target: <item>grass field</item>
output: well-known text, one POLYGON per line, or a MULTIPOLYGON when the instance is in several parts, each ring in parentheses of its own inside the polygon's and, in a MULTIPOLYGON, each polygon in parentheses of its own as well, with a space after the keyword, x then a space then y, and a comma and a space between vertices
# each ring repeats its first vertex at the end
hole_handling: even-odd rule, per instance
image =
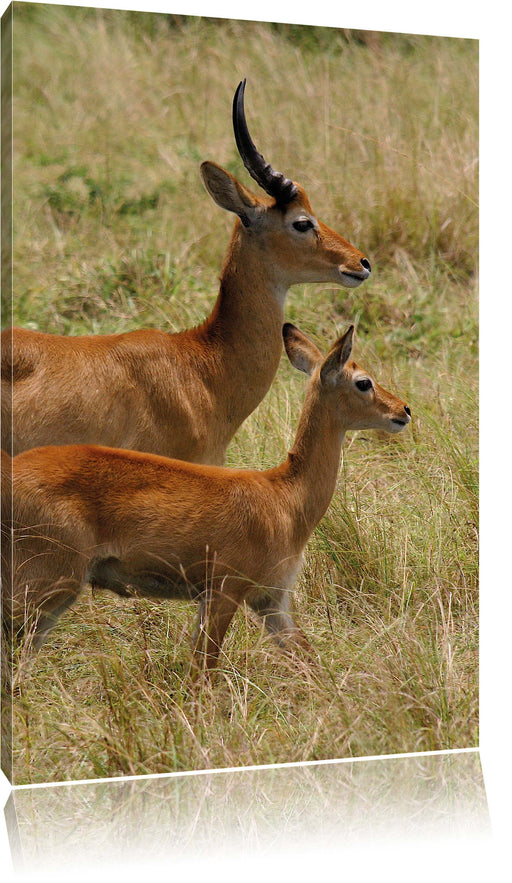
MULTIPOLYGON (((197 700, 185 684, 195 609, 184 603, 129 601, 87 592, 62 620, 21 682, 14 703, 15 783, 23 783, 464 747, 478 745, 478 520, 477 473, 478 49, 475 41, 389 35, 18 4, 14 16, 14 159, 13 318, 17 325, 65 334, 122 331, 146 326, 176 331, 201 321, 212 307, 232 220, 215 206, 202 187, 198 167, 203 158, 215 160, 252 186, 237 154, 231 127, 231 100, 238 81, 247 76, 247 117, 257 145, 277 168, 304 185, 320 218, 368 254, 374 270, 371 279, 355 291, 315 285, 293 288, 285 314, 325 349, 350 321, 357 324, 355 358, 410 405, 414 423, 400 438, 359 432, 348 437, 334 502, 310 541, 296 596, 299 618, 322 658, 321 674, 294 669, 241 610, 225 641, 221 681, 197 700)), ((228 451, 228 465, 266 467, 280 462, 291 444, 306 383, 284 358, 269 395, 237 434, 228 451)))

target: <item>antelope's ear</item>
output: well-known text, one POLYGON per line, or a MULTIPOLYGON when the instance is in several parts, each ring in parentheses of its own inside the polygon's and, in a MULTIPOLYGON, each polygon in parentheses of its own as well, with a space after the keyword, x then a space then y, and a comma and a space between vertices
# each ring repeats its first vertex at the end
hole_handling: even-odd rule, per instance
POLYGON ((282 330, 284 343, 287 355, 292 365, 299 370, 310 375, 323 358, 322 354, 312 341, 295 326, 290 323, 285 323, 282 330))
POLYGON ((238 215, 245 227, 250 227, 260 218, 264 208, 264 204, 232 175, 214 163, 206 161, 201 164, 200 169, 203 182, 209 194, 219 207, 238 215))
POLYGON ((345 333, 338 340, 331 349, 324 362, 321 369, 321 381, 326 386, 334 386, 336 382, 351 354, 352 348, 354 329, 352 324, 345 333))

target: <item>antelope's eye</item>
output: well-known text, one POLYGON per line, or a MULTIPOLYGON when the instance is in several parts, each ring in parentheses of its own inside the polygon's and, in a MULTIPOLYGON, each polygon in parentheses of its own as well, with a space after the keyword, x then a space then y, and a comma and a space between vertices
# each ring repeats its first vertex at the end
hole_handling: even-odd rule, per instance
POLYGON ((313 228, 313 223, 310 219, 306 218, 302 218, 292 223, 293 227, 299 232, 305 232, 313 228))
POLYGON ((355 384, 358 389, 362 391, 366 391, 372 388, 372 381, 369 379, 362 379, 357 381, 356 382, 355 384))

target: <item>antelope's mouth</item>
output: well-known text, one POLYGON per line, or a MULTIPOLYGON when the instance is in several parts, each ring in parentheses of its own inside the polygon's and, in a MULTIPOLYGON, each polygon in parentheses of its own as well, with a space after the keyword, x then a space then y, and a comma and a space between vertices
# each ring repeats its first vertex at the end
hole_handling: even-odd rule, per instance
POLYGON ((405 427, 407 425, 407 421, 400 419, 396 418, 392 418, 392 423, 393 423, 401 427, 405 427))
POLYGON ((358 272, 350 272, 340 268, 339 273, 340 271, 341 281, 343 286, 349 288, 353 288, 357 287, 369 277, 372 270, 364 268, 358 272))

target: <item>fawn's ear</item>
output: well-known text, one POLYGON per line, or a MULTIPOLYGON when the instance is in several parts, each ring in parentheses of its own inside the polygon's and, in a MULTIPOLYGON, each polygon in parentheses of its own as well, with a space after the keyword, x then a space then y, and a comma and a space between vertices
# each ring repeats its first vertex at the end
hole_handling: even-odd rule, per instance
POLYGON ((310 375, 323 358, 322 354, 312 341, 295 326, 290 323, 285 323, 282 330, 284 343, 287 355, 292 365, 299 370, 310 375))
POLYGON ((232 175, 213 162, 206 161, 201 164, 200 169, 203 182, 208 192, 219 207, 238 215, 245 227, 250 227, 260 218, 264 210, 264 204, 232 175))
POLYGON ((351 354, 352 348, 354 329, 352 324, 345 333, 338 340, 331 349, 322 366, 320 374, 322 383, 327 386, 334 386, 336 382, 351 354))

